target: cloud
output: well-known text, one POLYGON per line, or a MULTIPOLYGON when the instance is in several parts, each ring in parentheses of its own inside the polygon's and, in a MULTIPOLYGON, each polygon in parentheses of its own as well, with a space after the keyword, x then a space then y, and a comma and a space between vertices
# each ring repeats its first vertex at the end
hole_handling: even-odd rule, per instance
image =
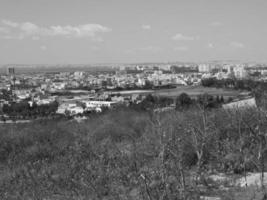
POLYGON ((174 47, 174 51, 187 51, 190 49, 186 46, 177 46, 179 47, 174 47))
POLYGON ((36 25, 32 23, 28 22, 25 23, 22 23, 19 27, 24 34, 29 35, 36 35, 40 33, 42 33, 42 31, 45 31, 41 29, 43 28, 40 28, 36 25))
POLYGON ((93 40, 98 41, 102 41, 102 38, 97 35, 100 33, 104 33, 109 32, 112 30, 110 28, 103 26, 99 24, 86 24, 75 26, 68 25, 66 26, 59 26, 61 25, 46 27, 41 27, 37 25, 30 22, 18 23, 7 20, 2 20, 2 24, 6 26, 6 28, 10 28, 12 31, 13 35, 6 35, 8 40, 9 39, 21 39, 25 38, 30 37, 34 40, 38 39, 41 37, 45 37, 62 36, 68 38, 90 38, 93 40))
POLYGON ((48 50, 46 49, 48 48, 44 45, 40 46, 40 49, 44 51, 48 50))
POLYGON ((9 29, 5 27, 0 27, 0 33, 9 33, 9 29))
POLYGON ((5 25, 15 28, 19 26, 19 24, 15 22, 9 21, 11 20, 4 20, 6 19, 2 20, 2 23, 5 25))
POLYGON ((198 37, 188 36, 186 36, 180 33, 177 34, 172 37, 173 40, 180 41, 190 41, 198 39, 198 37))
POLYGON ((214 22, 212 22, 211 21, 210 26, 217 27, 224 25, 221 23, 223 22, 216 21, 214 22))
POLYGON ((212 48, 214 48, 214 44, 210 43, 208 44, 208 48, 214 49, 212 48))
POLYGON ((38 36, 34 36, 33 35, 32 40, 40 40, 40 37, 38 36))
POLYGON ((243 48, 246 46, 242 43, 238 42, 231 42, 230 45, 231 47, 236 48, 243 48))
POLYGON ((150 30, 151 28, 151 26, 149 25, 142 25, 142 29, 146 30, 150 30))

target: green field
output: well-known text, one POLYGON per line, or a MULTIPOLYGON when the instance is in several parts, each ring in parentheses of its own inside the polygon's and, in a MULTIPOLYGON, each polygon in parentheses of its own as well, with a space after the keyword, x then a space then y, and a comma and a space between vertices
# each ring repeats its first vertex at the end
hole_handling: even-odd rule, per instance
POLYGON ((229 97, 234 97, 247 94, 247 93, 242 92, 235 90, 224 89, 218 88, 211 88, 200 86, 180 86, 178 87, 173 89, 169 89, 159 90, 154 91, 154 94, 162 96, 175 97, 179 96, 182 93, 186 93, 191 96, 193 97, 198 95, 206 93, 212 95, 216 96, 217 95, 221 96, 221 95, 229 97))
POLYGON ((151 94, 168 97, 175 98, 181 94, 182 93, 186 93, 192 97, 196 97, 198 95, 206 93, 212 95, 217 96, 217 95, 221 96, 230 97, 245 96, 249 94, 247 92, 243 92, 236 90, 225 89, 219 88, 211 88, 200 86, 179 86, 176 88, 169 89, 149 90, 143 90, 123 91, 119 91, 117 92, 123 94, 121 95, 138 94, 151 94))

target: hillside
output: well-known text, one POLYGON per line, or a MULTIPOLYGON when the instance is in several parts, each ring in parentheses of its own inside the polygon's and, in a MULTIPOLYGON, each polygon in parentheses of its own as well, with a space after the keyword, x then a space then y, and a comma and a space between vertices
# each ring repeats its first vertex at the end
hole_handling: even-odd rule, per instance
POLYGON ((194 108, 183 111, 170 111, 158 114, 146 112, 139 112, 125 108, 108 112, 104 114, 96 114, 82 122, 62 120, 42 120, 27 124, 0 125, 0 199, 49 199, 53 200, 74 199, 131 199, 135 200, 142 199, 154 200, 159 199, 199 199, 204 196, 215 197, 222 199, 252 199, 253 194, 258 199, 263 199, 264 189, 260 184, 257 188, 253 184, 243 188, 233 183, 235 179, 247 177, 248 172, 261 172, 266 171, 266 146, 267 136, 265 132, 267 126, 266 109, 259 109, 227 112, 220 109, 204 110, 194 108), (228 177, 222 181, 210 177, 222 175, 228 177))

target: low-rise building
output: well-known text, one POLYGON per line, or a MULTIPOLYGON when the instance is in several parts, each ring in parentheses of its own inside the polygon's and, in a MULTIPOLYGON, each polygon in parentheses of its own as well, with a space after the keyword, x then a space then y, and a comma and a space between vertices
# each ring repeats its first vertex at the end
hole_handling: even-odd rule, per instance
POLYGON ((109 108, 117 104, 116 102, 110 101, 97 101, 85 100, 81 102, 84 103, 86 107, 107 107, 109 108))

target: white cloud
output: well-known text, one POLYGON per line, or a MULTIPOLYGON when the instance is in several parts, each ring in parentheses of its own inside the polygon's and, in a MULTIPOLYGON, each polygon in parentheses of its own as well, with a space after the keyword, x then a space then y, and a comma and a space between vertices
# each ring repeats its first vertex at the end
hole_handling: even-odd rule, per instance
POLYGON ((47 46, 43 45, 39 47, 41 48, 40 49, 44 51, 45 51, 47 50, 47 46))
POLYGON ((239 42, 231 42, 230 45, 231 47, 236 48, 244 48, 245 46, 243 43, 239 42))
POLYGON ((151 26, 149 25, 142 25, 142 29, 146 30, 150 30, 151 28, 151 26))
POLYGON ((179 47, 174 47, 174 51, 187 51, 190 49, 186 46, 177 46, 179 47))
POLYGON ((2 24, 12 29, 12 31, 13 35, 7 35, 11 38, 22 38, 31 37, 32 39, 36 39, 41 37, 48 36, 52 37, 53 36, 63 36, 67 38, 90 38, 96 41, 102 41, 102 38, 97 35, 100 33, 104 33, 109 32, 112 30, 110 28, 103 26, 99 24, 85 24, 76 26, 66 25, 68 26, 63 26, 57 25, 59 26, 41 27, 39 26, 30 22, 18 23, 7 20, 2 20, 2 24))
POLYGON ((32 23, 28 22, 24 23, 23 23, 19 26, 22 32, 27 35, 34 35, 38 34, 42 32, 41 28, 40 28, 36 25, 32 23))
POLYGON ((186 36, 180 33, 177 34, 172 37, 173 40, 180 41, 190 41, 198 39, 198 37, 188 36, 186 36))
POLYGON ((212 48, 214 48, 214 44, 210 43, 208 44, 208 48, 214 49, 212 48))
POLYGON ((19 24, 15 22, 9 21, 11 20, 4 20, 6 19, 2 20, 2 23, 6 25, 14 28, 19 26, 19 24))
POLYGON ((9 29, 5 27, 0 27, 0 33, 9 33, 9 29))
POLYGON ((224 25, 221 23, 223 22, 216 21, 209 24, 212 26, 217 27, 224 25))

